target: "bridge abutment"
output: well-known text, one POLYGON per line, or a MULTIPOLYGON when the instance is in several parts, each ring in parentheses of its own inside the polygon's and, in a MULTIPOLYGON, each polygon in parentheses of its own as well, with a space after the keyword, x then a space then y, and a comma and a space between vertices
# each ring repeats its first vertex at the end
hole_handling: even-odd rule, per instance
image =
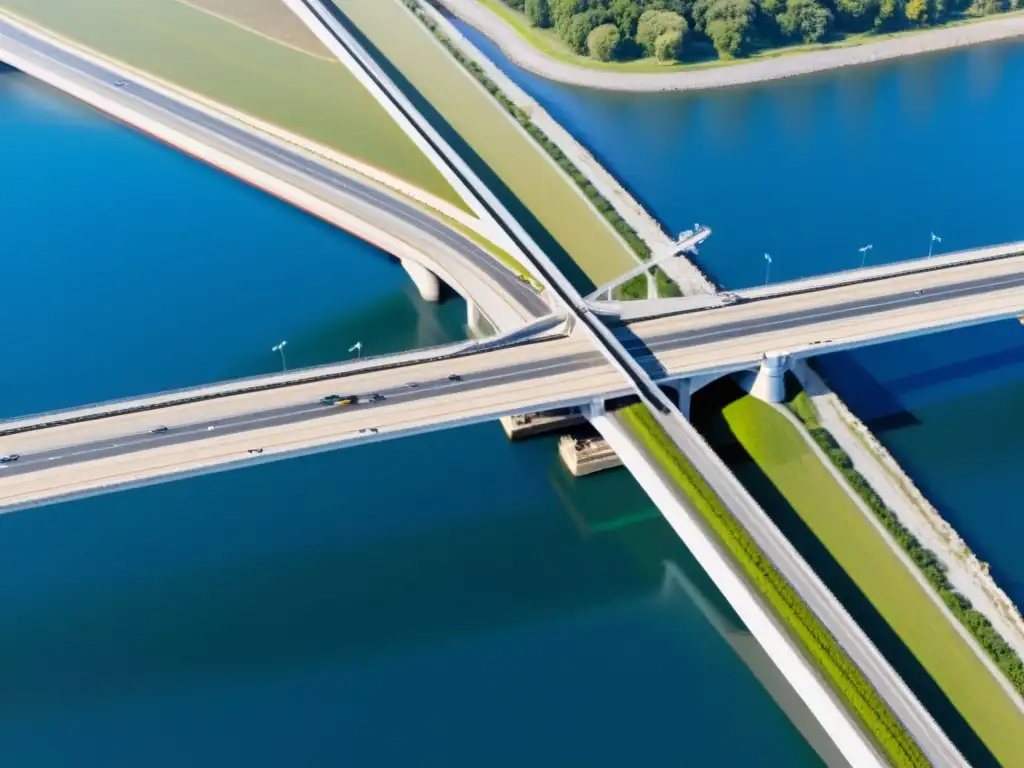
POLYGON ((403 258, 400 263, 411 278, 421 297, 426 301, 435 303, 440 301, 441 295, 441 281, 434 273, 417 263, 403 258))

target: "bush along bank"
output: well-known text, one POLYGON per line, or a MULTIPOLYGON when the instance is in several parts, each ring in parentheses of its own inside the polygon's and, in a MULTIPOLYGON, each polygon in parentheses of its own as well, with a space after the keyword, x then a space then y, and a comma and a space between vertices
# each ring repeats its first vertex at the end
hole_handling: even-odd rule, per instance
POLYGON ((861 722, 894 766, 929 766, 928 761, 918 746, 878 693, 829 632, 707 484, 703 478, 659 426, 650 411, 642 405, 633 405, 619 411, 618 416, 653 458, 692 501, 695 508, 753 585, 766 599, 794 639, 804 646, 811 661, 861 722))
MULTIPOLYGON (((528 113, 513 102, 485 72, 480 65, 465 54, 423 10, 420 0, 401 0, 405 5, 464 68, 468 70, 474 77, 545 151, 574 182, 588 200, 601 214, 642 261, 648 261, 652 255, 650 249, 632 226, 621 217, 612 205, 553 141, 533 122, 528 113)), ((619 292, 623 299, 647 298, 647 283, 644 274, 626 283, 619 292)), ((679 290, 660 269, 655 269, 660 296, 679 296, 679 290)))
POLYGON ((851 459, 828 430, 821 426, 813 405, 805 392, 801 392, 787 405, 804 425, 810 435, 851 487, 920 570, 948 608, 979 644, 1007 678, 1018 693, 1024 696, 1024 663, 984 614, 974 608, 970 600, 955 589, 947 578, 947 568, 932 550, 923 547, 916 537, 905 527, 863 476, 854 467, 851 459))

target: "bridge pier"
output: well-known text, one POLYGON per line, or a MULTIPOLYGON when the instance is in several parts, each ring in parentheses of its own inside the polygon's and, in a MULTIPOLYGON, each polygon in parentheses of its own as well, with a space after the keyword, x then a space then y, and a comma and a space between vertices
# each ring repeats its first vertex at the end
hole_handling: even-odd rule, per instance
POLYGON ((789 359, 786 355, 775 353, 764 354, 758 372, 743 377, 741 383, 751 396, 768 403, 779 403, 785 401, 785 375, 790 365, 789 359))
POLYGON ((401 264, 412 280, 422 298, 426 301, 435 303, 441 300, 441 282, 431 271, 419 264, 410 260, 402 259, 401 264))
POLYGON ((691 411, 692 397, 697 391, 722 377, 718 374, 705 374, 676 380, 668 385, 676 389, 677 395, 676 404, 686 420, 691 421, 691 411))

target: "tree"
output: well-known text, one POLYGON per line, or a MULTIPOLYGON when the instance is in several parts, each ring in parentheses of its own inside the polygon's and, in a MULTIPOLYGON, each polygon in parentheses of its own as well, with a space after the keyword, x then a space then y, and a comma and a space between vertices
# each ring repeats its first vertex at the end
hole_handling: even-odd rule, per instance
POLYGON ((568 29, 572 17, 576 14, 587 10, 587 4, 586 0, 549 0, 549 17, 550 23, 555 29, 557 34, 564 39, 568 29))
POLYGON ((565 34, 564 39, 576 53, 582 54, 586 53, 588 35, 607 20, 607 12, 602 9, 594 9, 585 12, 574 14, 571 18, 565 34))
POLYGON ((590 56, 601 61, 609 61, 613 59, 621 39, 621 34, 618 27, 612 23, 606 23, 592 30, 587 38, 587 48, 590 56))
POLYGON ((741 53, 747 41, 748 32, 756 12, 755 8, 751 0, 697 0, 693 7, 694 20, 697 25, 712 41, 721 58, 733 58, 741 53))
POLYGON ((612 0, 609 9, 612 19, 621 33, 622 37, 631 38, 635 35, 637 26, 642 10, 637 0, 612 0))
POLYGON ((544 28, 551 26, 550 9, 548 0, 525 0, 524 10, 526 18, 533 27, 544 28))
POLYGON ((655 41, 655 57, 661 61, 670 61, 677 60, 681 57, 683 48, 684 32, 680 29, 673 29, 662 33, 655 41))
POLYGON ((917 24, 922 24, 926 23, 929 15, 928 0, 909 0, 904 8, 904 13, 908 21, 917 24))
POLYGON ((777 18, 783 33, 790 36, 798 34, 806 44, 817 42, 825 36, 832 22, 832 13, 814 0, 788 0, 786 11, 777 18))
POLYGON ((677 13, 661 10, 648 10, 643 13, 639 20, 635 39, 638 44, 643 47, 648 56, 657 56, 656 43, 657 39, 662 35, 669 32, 679 32, 680 44, 687 27, 685 19, 677 13))
POLYGON ((880 0, 877 15, 875 21, 875 27, 880 29, 894 26, 899 22, 903 12, 903 0, 880 0))

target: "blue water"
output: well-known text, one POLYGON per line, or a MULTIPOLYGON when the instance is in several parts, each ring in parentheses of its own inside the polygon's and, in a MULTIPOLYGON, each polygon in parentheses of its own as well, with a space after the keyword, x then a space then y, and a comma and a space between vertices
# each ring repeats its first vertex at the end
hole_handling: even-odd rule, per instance
MULTIPOLYGON (((559 466, 553 439, 511 445, 496 424, 488 424, 59 505, 0 517, 0 763, 20 768, 177 766, 470 766, 679 764, 796 766, 818 764, 815 754, 734 650, 751 640, 629 475, 620 471, 576 483, 559 466), (674 581, 664 588, 667 561, 719 612, 705 614, 674 581), (638 515, 648 521, 608 530, 615 519, 638 515)), ((357 339, 372 353, 464 338, 465 307, 455 300, 436 307, 419 302, 399 267, 360 242, 13 74, 0 74, 0 232, 3 239, 1 416, 273 370, 281 363, 270 347, 286 338, 289 365, 306 365, 341 359, 357 339)), ((756 666, 766 660, 749 647, 743 656, 756 666)))
MULTIPOLYGON (((697 220, 715 228, 701 252, 701 264, 719 283, 732 288, 763 283, 766 277, 765 251, 772 255, 771 281, 858 267, 860 246, 872 244, 869 264, 927 255, 931 232, 941 237, 936 252, 1024 239, 1018 192, 1024 175, 1024 154, 1017 149, 1016 129, 1024 120, 1024 42, 988 45, 759 86, 696 94, 614 94, 563 86, 519 70, 477 31, 460 24, 462 31, 604 162, 660 220, 677 231, 697 220)), ((1024 605, 1024 523, 1019 512, 1019 474, 1024 462, 1024 326, 1008 321, 826 357, 819 362, 830 381, 856 413, 868 421, 927 496, 981 558, 991 562, 994 576, 1019 605, 1024 605)))

